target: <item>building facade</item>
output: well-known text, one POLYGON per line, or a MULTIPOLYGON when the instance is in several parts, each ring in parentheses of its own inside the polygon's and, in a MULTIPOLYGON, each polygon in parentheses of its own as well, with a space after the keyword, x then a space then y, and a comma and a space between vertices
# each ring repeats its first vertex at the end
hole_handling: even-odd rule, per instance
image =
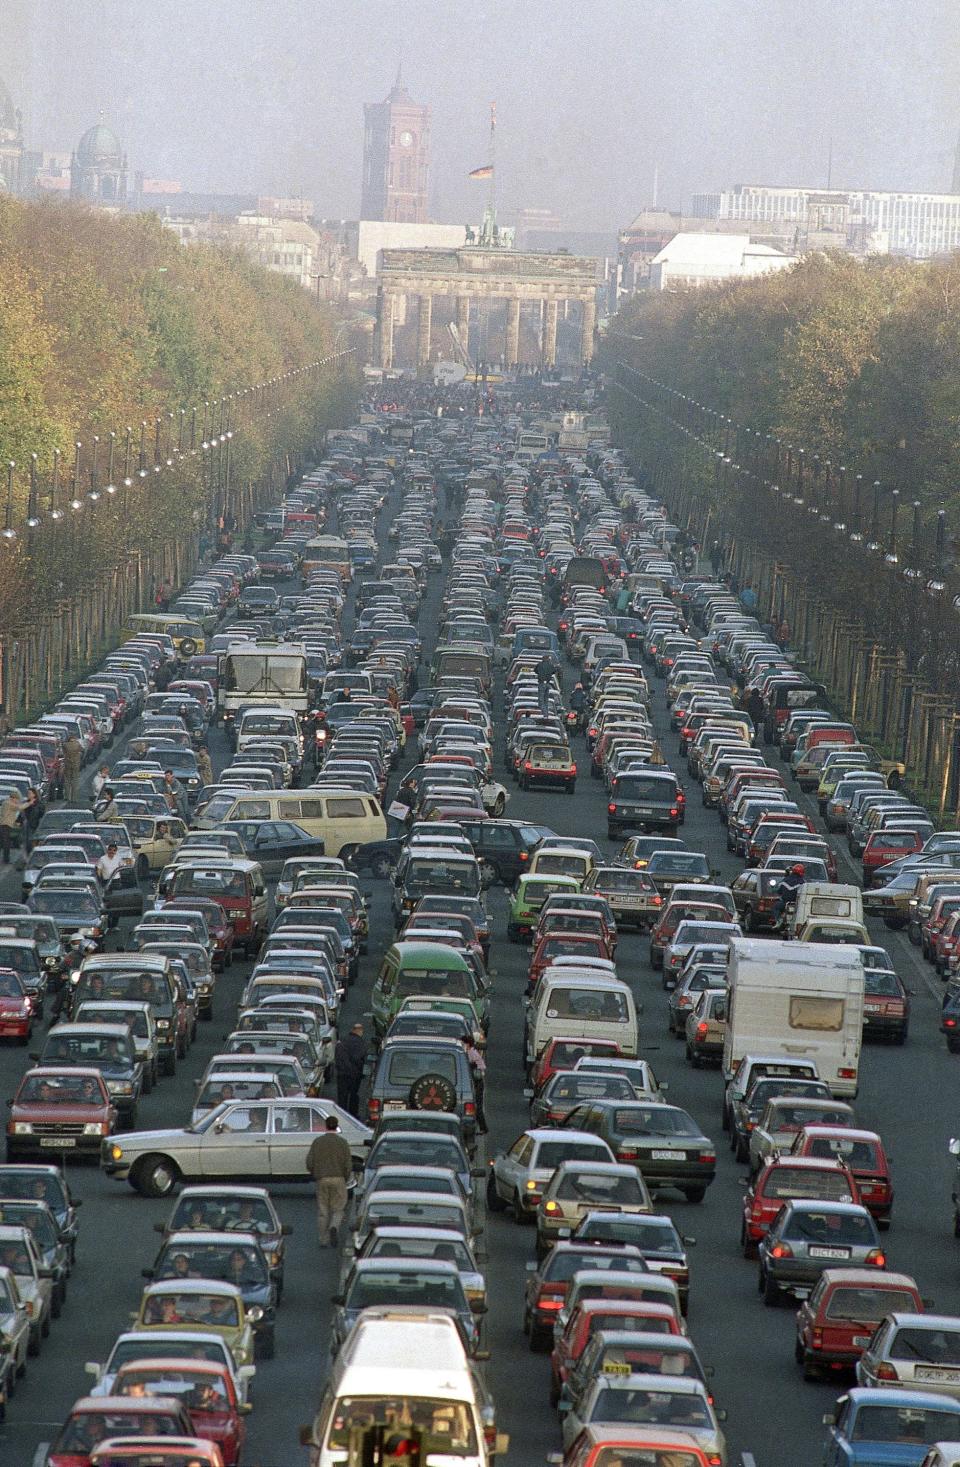
POLYGON ((430 107, 413 100, 402 84, 399 76, 386 101, 364 106, 365 118, 362 195, 360 217, 365 220, 421 224, 429 221, 430 107))
POLYGON ((796 263, 796 258, 767 245, 754 242, 748 234, 735 234, 679 232, 657 254, 651 262, 648 288, 655 290, 689 290, 736 280, 745 280, 789 268, 796 263))
POLYGON ((741 185, 719 192, 716 217, 723 220, 765 223, 793 228, 798 249, 841 248, 857 254, 890 253, 917 259, 928 259, 960 248, 960 194, 947 194, 854 190, 829 190, 787 186, 741 185))

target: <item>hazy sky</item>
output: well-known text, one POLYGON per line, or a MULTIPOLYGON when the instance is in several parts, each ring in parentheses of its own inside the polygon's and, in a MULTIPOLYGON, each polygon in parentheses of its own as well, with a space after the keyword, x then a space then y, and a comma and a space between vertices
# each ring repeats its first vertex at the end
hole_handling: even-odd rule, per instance
POLYGON ((473 0, 0 0, 0 71, 24 110, 31 146, 69 148, 102 109, 128 150, 131 169, 182 180, 186 189, 304 194, 327 216, 355 217, 359 206, 363 102, 383 99, 393 82, 402 46, 404 80, 414 97, 433 108, 433 198, 436 218, 458 222, 480 214, 485 186, 465 179, 469 169, 485 161, 489 102, 498 103, 498 197, 503 221, 522 204, 553 209, 572 227, 613 230, 651 200, 656 165, 660 203, 677 208, 694 192, 740 182, 825 184, 831 137, 834 186, 948 189, 960 121, 960 6, 956 0, 473 0))

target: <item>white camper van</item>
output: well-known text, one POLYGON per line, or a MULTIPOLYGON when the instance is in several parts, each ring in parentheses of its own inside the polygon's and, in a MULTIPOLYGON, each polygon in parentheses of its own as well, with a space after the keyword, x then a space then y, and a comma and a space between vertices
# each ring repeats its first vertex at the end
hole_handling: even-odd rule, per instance
POLYGON ((814 1062, 819 1076, 837 1097, 850 1098, 857 1096, 864 995, 864 975, 859 949, 843 946, 736 938, 731 941, 728 968, 730 998, 723 1058, 724 1079, 729 1080, 744 1054, 782 1055, 814 1062))

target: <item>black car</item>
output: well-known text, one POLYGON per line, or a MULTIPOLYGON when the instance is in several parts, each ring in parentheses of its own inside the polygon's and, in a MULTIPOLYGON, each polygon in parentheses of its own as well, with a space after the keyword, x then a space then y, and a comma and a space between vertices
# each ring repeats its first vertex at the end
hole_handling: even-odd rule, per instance
POLYGON ((715 1174, 716 1158, 714 1143, 705 1135, 697 1122, 681 1108, 662 1102, 595 1101, 575 1108, 566 1119, 565 1127, 598 1135, 607 1141, 618 1161, 635 1164, 651 1192, 671 1186, 682 1191, 689 1202, 701 1202, 715 1174))
POLYGON ((528 869, 533 852, 544 835, 541 828, 527 822, 497 819, 491 820, 476 820, 465 818, 456 822, 472 845, 483 873, 485 867, 490 868, 494 880, 511 887, 528 869))
POLYGON ((610 791, 607 820, 608 836, 613 840, 632 830, 643 831, 661 829, 673 834, 683 821, 684 811, 678 783, 675 775, 669 771, 651 768, 627 772, 615 778, 610 791))
POLYGON ((303 855, 322 855, 326 852, 323 838, 310 835, 293 822, 280 820, 273 821, 235 820, 222 823, 220 829, 236 831, 243 843, 246 855, 260 864, 266 877, 278 877, 288 857, 303 855))

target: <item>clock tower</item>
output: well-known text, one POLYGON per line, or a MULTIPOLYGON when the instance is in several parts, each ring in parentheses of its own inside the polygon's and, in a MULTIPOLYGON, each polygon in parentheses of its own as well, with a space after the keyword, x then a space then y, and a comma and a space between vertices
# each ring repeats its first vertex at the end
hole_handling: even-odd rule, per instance
POLYGON ((365 105, 365 123, 361 219, 411 223, 428 223, 430 107, 413 100, 403 85, 399 71, 394 86, 385 102, 365 105))

